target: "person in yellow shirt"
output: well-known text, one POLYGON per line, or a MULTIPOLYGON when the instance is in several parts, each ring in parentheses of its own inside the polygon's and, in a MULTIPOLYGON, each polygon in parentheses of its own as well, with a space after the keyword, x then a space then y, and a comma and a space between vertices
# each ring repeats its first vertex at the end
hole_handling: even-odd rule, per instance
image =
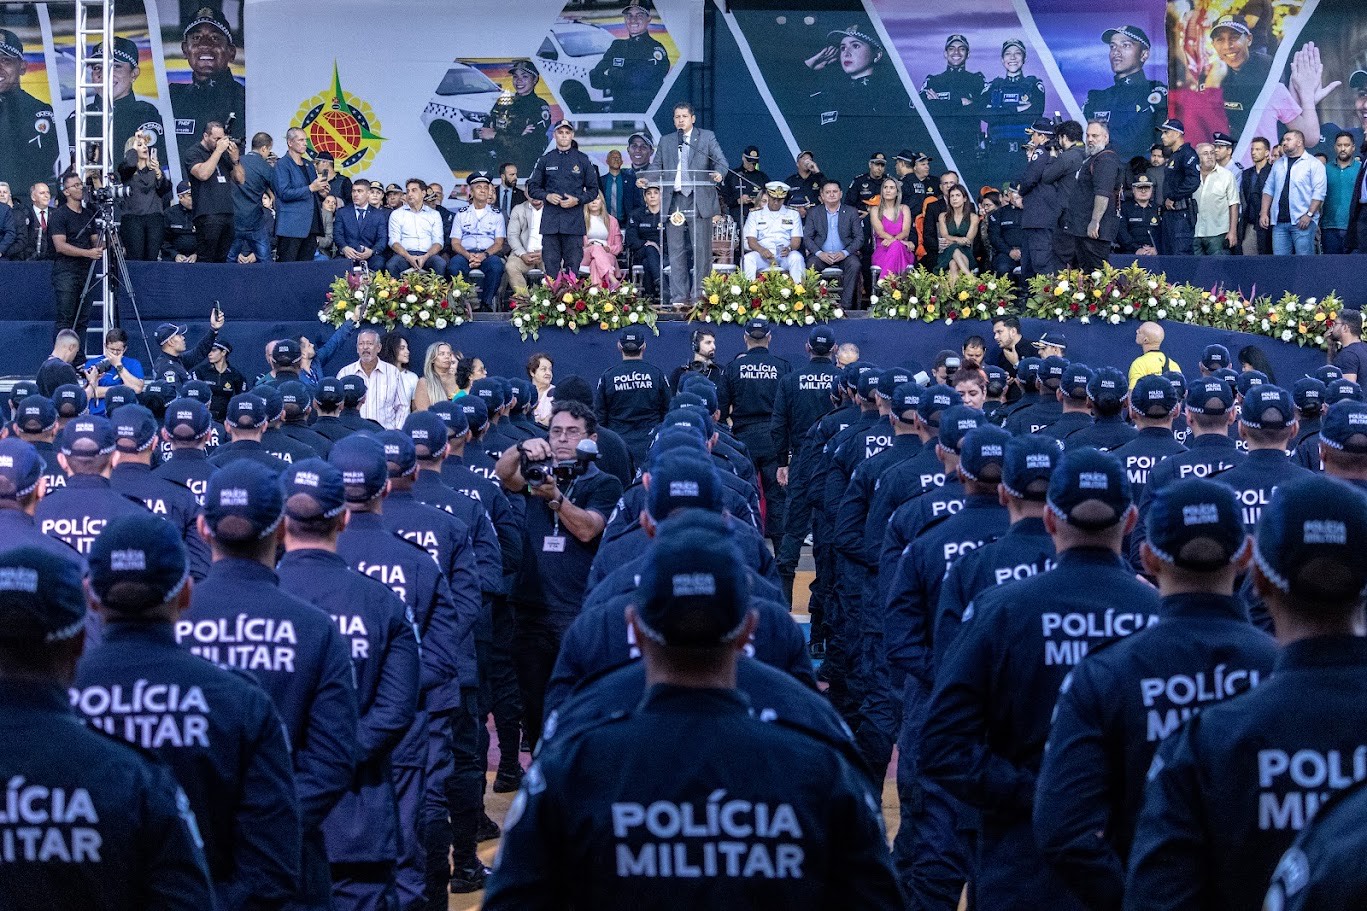
POLYGON ((1171 371, 1181 372, 1180 366, 1160 350, 1165 336, 1163 328, 1156 322, 1146 321, 1140 325, 1136 331, 1135 341, 1144 352, 1131 363, 1128 374, 1129 384, 1131 389, 1140 377, 1151 374, 1161 374, 1171 371))

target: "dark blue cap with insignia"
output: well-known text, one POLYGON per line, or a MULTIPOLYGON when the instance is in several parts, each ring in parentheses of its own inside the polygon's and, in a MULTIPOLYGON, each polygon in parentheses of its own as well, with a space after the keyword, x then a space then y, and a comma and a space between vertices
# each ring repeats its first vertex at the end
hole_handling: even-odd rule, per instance
POLYGON ((1010 433, 999 427, 980 421, 979 425, 968 432, 959 443, 959 470, 967 479, 984 483, 998 483, 1002 480, 1006 446, 1012 438, 1010 433))
POLYGON ((704 459, 684 457, 670 453, 652 461, 646 499, 646 510, 654 520, 661 522, 680 509, 698 509, 719 512, 722 505, 722 491, 720 478, 714 466, 704 459))
POLYGON ((383 448, 390 477, 406 477, 417 472, 417 460, 416 449, 412 441, 406 433, 396 430, 386 430, 374 436, 383 448))
POLYGON ((254 388, 253 393, 259 397, 264 404, 266 419, 271 423, 282 419, 284 408, 284 400, 279 388, 272 384, 263 384, 254 388))
POLYGON ((1161 375, 1169 382, 1178 398, 1178 402, 1185 400, 1187 389, 1187 385, 1185 377, 1181 372, 1176 370, 1167 372, 1161 375))
POLYGON ((140 396, 140 403, 157 413, 164 409, 166 403, 178 397, 179 393, 177 385, 173 382, 155 379, 146 382, 140 396))
POLYGON ((962 34, 955 33, 948 36, 945 42, 945 49, 948 49, 953 43, 959 43, 963 45, 967 51, 969 48, 969 43, 966 37, 962 34))
POLYGON ((90 456, 106 455, 113 452, 116 444, 113 427, 107 419, 100 416, 86 415, 67 424, 58 437, 58 447, 64 455, 90 456))
POLYGON ((1293 384, 1292 391, 1293 400, 1298 410, 1304 415, 1314 415, 1320 413, 1324 407, 1327 388, 1324 383, 1312 377, 1302 377, 1293 384))
POLYGON ((1046 498, 1052 476, 1062 459, 1064 451, 1062 441, 1050 436, 1032 434, 1012 438, 1007 444, 1004 457, 1002 483, 1008 494, 1017 499, 1043 502, 1046 498))
POLYGON ((1243 370, 1239 375, 1236 385, 1236 390, 1240 396, 1246 396, 1250 390, 1258 386, 1264 385, 1268 384, 1269 380, 1266 374, 1256 370, 1243 370))
POLYGON ((882 373, 877 367, 861 373, 858 377, 855 389, 860 398, 872 401, 882 381, 882 373))
POLYGON ((662 523, 653 547, 649 550, 634 599, 639 630, 654 643, 672 647, 714 647, 734 641, 742 631, 748 611, 747 582, 743 562, 724 517, 695 510, 662 523))
POLYGON ((1239 373, 1232 368, 1226 367, 1212 371, 1210 375, 1227 383, 1228 386, 1232 392, 1236 392, 1238 383, 1239 373))
POLYGON ((163 418, 163 426, 166 432, 174 441, 191 442, 207 435, 212 427, 211 416, 205 404, 188 396, 173 401, 168 405, 163 418))
POLYGON ((0 439, 0 500, 17 500, 26 497, 34 491, 46 468, 45 461, 33 446, 25 441, 12 437, 0 439))
POLYGON ((1240 421, 1250 428, 1265 430, 1283 430, 1295 422, 1295 408, 1290 393, 1280 387, 1264 384, 1252 388, 1249 394, 1245 396, 1240 413, 1240 421))
POLYGON ((1051 356, 1042 360, 1039 370, 1039 379, 1048 389, 1057 389, 1069 365, 1067 359, 1057 356, 1051 356))
POLYGON ((984 365, 983 369, 987 379, 987 395, 991 397, 998 396, 1005 390, 1010 378, 1009 374, 1003 369, 994 365, 984 365))
POLYGON ((283 495, 276 472, 253 460, 238 459, 220 468, 211 475, 206 488, 203 516, 212 535, 222 541, 242 543, 259 540, 275 532, 283 513, 283 495))
POLYGON ((468 395, 483 401, 491 414, 504 406, 505 400, 502 385, 498 380, 492 377, 485 377, 471 383, 468 395))
POLYGON ((317 457, 302 460, 293 464, 281 475, 280 482, 286 514, 291 518, 301 520, 336 517, 345 509, 346 493, 342 473, 334 466, 317 457))
POLYGON ((1148 374, 1139 378, 1130 393, 1130 406, 1137 414, 1150 418, 1163 418, 1172 413, 1179 403, 1178 393, 1169 380, 1157 374, 1148 374))
POLYGON ((642 349, 646 342, 646 331, 644 327, 638 326, 628 326, 620 331, 618 337, 618 343, 624 351, 633 353, 642 349))
POLYGON ((1150 550, 1163 562, 1188 570, 1210 572, 1226 567, 1242 552, 1248 541, 1233 489, 1210 479, 1188 478, 1173 481, 1156 491, 1146 519, 1147 541, 1150 550))
POLYGON ((52 643, 70 640, 84 629, 87 606, 82 583, 82 568, 77 560, 64 558, 35 547, 18 547, 0 551, 0 639, 12 643, 52 643))
POLYGON ((478 183, 492 184, 492 177, 489 171, 479 170, 470 173, 466 179, 466 185, 472 187, 478 183))
POLYGON ((58 418, 56 408, 49 398, 39 395, 30 395, 19 402, 15 407, 12 423, 21 432, 28 434, 41 434, 51 429, 57 424, 58 418))
POLYGON ((135 453, 148 450, 155 444, 160 427, 156 418, 150 410, 140 405, 129 405, 119 409, 118 414, 112 418, 117 448, 120 452, 135 453))
POLYGON ((266 401, 260 396, 253 393, 242 393, 232 398, 229 402, 224 422, 229 426, 240 428, 256 428, 261 427, 268 421, 266 401))
POLYGON ((1216 146, 1226 146, 1231 147, 1235 145, 1235 140, 1230 134, 1220 131, 1215 131, 1212 137, 1212 144, 1216 146))
POLYGON ((575 127, 568 119, 562 119, 555 124, 554 131, 558 131, 562 129, 568 130, 572 133, 575 132, 575 127))
MULTIPOLYGON (((463 436, 470 432, 470 423, 465 410, 457 402, 447 401, 434 403, 427 412, 435 415, 441 419, 445 426, 448 436, 463 436)), ((461 399, 467 399, 468 395, 461 399)))
POLYGON ((1093 403, 1103 406, 1116 406, 1128 397, 1128 381, 1124 372, 1112 367, 1100 367, 1094 372, 1088 387, 1088 396, 1093 403))
POLYGON ((1331 364, 1326 364, 1321 366, 1311 373, 1310 376, 1314 377, 1327 385, 1335 380, 1342 379, 1344 375, 1342 369, 1335 365, 1331 364))
MULTIPOLYGON (((427 461, 443 457, 448 448, 448 425, 442 415, 435 414, 430 410, 411 413, 403 424, 403 431, 408 437, 414 448, 416 458, 427 461)), ((463 423, 463 412, 461 416, 463 423)))
POLYGON ((389 478, 386 455, 383 445, 374 437, 362 434, 355 434, 337 441, 330 450, 328 461, 342 473, 348 502, 361 503, 372 500, 383 492, 389 478))
POLYGON ((1367 496, 1338 480, 1317 474, 1299 477, 1277 486, 1258 524, 1254 559, 1263 576, 1276 588, 1295 599, 1301 612, 1324 605, 1341 605, 1358 601, 1367 587, 1367 496))
POLYGON ((1220 344, 1213 344, 1205 347, 1202 352, 1199 364, 1211 371, 1231 366, 1231 356, 1227 347, 1220 344))
POLYGON ((1341 378, 1327 383, 1325 399, 1326 405, 1332 405, 1344 400, 1361 401, 1363 397, 1361 387, 1355 382, 1341 378))
POLYGON ((7 29, 0 29, 0 57, 23 60, 25 55, 24 45, 16 33, 7 29))
MULTIPOLYGON (((213 386, 207 382, 200 380, 190 380, 183 384, 180 391, 182 397, 193 399, 202 403, 207 406, 211 404, 213 395, 213 386)), ((108 395, 106 392, 106 400, 108 395)))
POLYGON ((189 578, 188 557, 180 535, 172 524, 152 513, 125 516, 111 521, 94 541, 88 558, 90 588, 102 606, 126 614, 140 614, 176 598, 189 578))
POLYGON ((652 464, 658 459, 663 458, 666 454, 680 449, 700 454, 705 454, 705 443, 700 432, 695 427, 684 424, 659 429, 650 446, 649 454, 652 464))
MULTIPOLYGON (((112 45, 112 56, 115 61, 124 63, 132 67, 140 66, 138 48, 135 42, 122 36, 115 36, 112 45)), ((104 60, 104 45, 101 43, 95 47, 91 62, 104 60)))
POLYGON ((947 409, 962 404, 962 399, 959 393, 950 387, 941 384, 937 384, 922 390, 920 402, 918 406, 918 416, 923 423, 932 428, 938 429, 942 413, 947 409))
POLYGON ((1115 456, 1089 447, 1083 447, 1066 453, 1051 477, 1046 502, 1049 509, 1059 520, 1088 531, 1099 531, 1113 527, 1122 520, 1132 505, 1131 485, 1123 465, 1115 456))
POLYGON ((1108 29, 1102 33, 1102 43, 1110 44, 1116 36, 1141 44, 1146 48, 1151 48, 1151 42, 1145 31, 1137 26, 1131 25, 1124 25, 1114 28, 1108 29))
POLYGON ((1042 359, 1033 356, 1020 359, 1017 365, 1016 377, 1020 384, 1027 388, 1033 388, 1038 381, 1043 363, 1042 359))
POLYGON ((83 388, 73 384, 64 384, 59 386, 54 390, 52 399, 60 418, 73 418, 85 413, 88 406, 88 398, 83 388))
POLYGON ((1066 397, 1076 400, 1085 401, 1088 396, 1088 386, 1092 377, 1092 372, 1086 365, 1079 363, 1071 363, 1063 373, 1059 386, 1060 389, 1066 397))
POLYGON ((539 77, 540 75, 538 68, 529 60, 524 58, 513 62, 509 69, 509 75, 524 74, 539 77))
POLYGON ((1040 338, 1032 344, 1036 351, 1041 351, 1045 348, 1052 347, 1057 347, 1062 351, 1066 352, 1068 345, 1068 341, 1066 335, 1062 332, 1050 330, 1041 333, 1040 338))
POLYGON ((836 342, 833 330, 829 326, 819 325, 813 327, 809 333, 808 344, 814 353, 821 354, 828 354, 835 346, 836 342))
MULTIPOLYGON (((984 413, 976 408, 960 404, 955 404, 946 408, 939 414, 937 440, 940 446, 949 451, 958 452, 961 444, 969 432, 985 424, 986 420, 984 413)), ((933 393, 933 388, 926 393, 933 393)))
POLYGON ((8 402, 13 406, 25 398, 34 395, 40 394, 40 387, 34 380, 20 380, 13 385, 10 390, 7 397, 8 402))
POLYGON ((1167 118, 1157 129, 1161 131, 1173 131, 1184 134, 1185 128, 1183 121, 1177 118, 1167 118))
POLYGON ((319 382, 314 395, 315 401, 320 405, 329 409, 338 404, 342 403, 344 397, 342 381, 335 377, 325 377, 319 382))
POLYGON ((667 413, 661 424, 662 427, 679 426, 689 426, 695 428, 704 440, 710 439, 714 432, 715 428, 710 415, 706 413, 702 407, 681 405, 673 408, 667 413))
POLYGON ((292 338, 287 338, 275 342, 272 351, 272 360, 275 365, 287 367, 299 364, 302 360, 302 350, 298 341, 292 338))
POLYGON ((1216 23, 1210 28, 1210 35, 1213 36, 1217 30, 1227 29, 1235 32, 1245 37, 1251 37, 1251 30, 1241 16, 1231 15, 1225 15, 1218 19, 1216 23))
POLYGON ((855 361, 845 366, 842 371, 841 378, 842 383, 848 388, 852 390, 857 389, 859 376, 870 370, 875 369, 872 365, 859 361, 855 361))
POLYGON ((1225 414, 1233 407, 1234 399, 1232 390, 1224 380, 1212 376, 1194 380, 1188 388, 1185 404, 1187 411, 1194 414, 1212 416, 1225 414))
POLYGON ((231 29, 223 13, 212 7, 202 7, 188 23, 182 35, 187 36, 196 28, 201 25, 208 25, 220 32, 227 38, 230 45, 235 45, 231 29))
POLYGON ((466 417, 468 427, 471 432, 477 433, 482 432, 489 423, 489 409, 483 400, 473 395, 466 395, 455 401, 466 417))
POLYGON ((353 408, 358 406, 367 393, 367 385, 364 378, 354 374, 341 378, 342 390, 342 403, 345 408, 353 408))
POLYGON ((299 416, 308 410, 311 405, 312 398, 307 388, 302 382, 291 380, 279 384, 275 388, 279 394, 284 412, 287 418, 299 416))
POLYGON ((906 424, 911 424, 918 410, 920 401, 924 390, 917 384, 912 382, 900 385, 894 389, 891 398, 891 413, 899 420, 906 424))
POLYGON ((1325 415, 1319 434, 1321 442, 1332 449, 1352 454, 1367 454, 1367 403, 1349 400, 1344 400, 1330 407, 1325 415))
POLYGON ((913 382, 912 372, 906 367, 892 367, 881 372, 880 379, 875 391, 880 398, 890 399, 893 393, 899 386, 913 382))
POLYGON ((1054 134, 1054 125, 1052 121, 1046 118, 1038 118, 1027 128, 1027 132, 1052 137, 1054 134))
POLYGON ((746 335, 753 339, 757 340, 762 339, 770 334, 771 328, 769 320, 763 317, 753 317, 745 323, 744 327, 746 335))
POLYGON ((156 342, 159 346, 164 345, 173 337, 179 335, 185 335, 187 328, 185 325, 170 323, 162 323, 157 326, 155 330, 155 336, 156 342))

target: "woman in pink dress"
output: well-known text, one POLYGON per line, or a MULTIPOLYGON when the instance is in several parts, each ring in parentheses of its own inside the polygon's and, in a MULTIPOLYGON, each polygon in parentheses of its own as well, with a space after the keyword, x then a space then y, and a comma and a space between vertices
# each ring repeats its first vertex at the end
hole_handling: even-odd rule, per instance
POLYGON ((900 181, 889 176, 882 182, 878 203, 870 209, 870 222, 874 235, 874 248, 871 259, 872 265, 879 267, 885 275, 904 272, 914 265, 916 240, 911 237, 913 229, 911 214, 908 207, 901 202, 902 193, 900 181))
POLYGON ((585 229, 583 263, 589 267, 591 283, 615 290, 620 283, 617 256, 622 251, 623 241, 619 225, 616 219, 606 211, 602 196, 601 194, 584 206, 585 229))

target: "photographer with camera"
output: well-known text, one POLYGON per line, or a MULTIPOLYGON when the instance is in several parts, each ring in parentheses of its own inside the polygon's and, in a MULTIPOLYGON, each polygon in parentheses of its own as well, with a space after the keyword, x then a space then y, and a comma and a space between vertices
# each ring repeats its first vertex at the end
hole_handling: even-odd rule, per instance
POLYGON ((578 401, 557 401, 552 414, 548 441, 533 437, 505 450, 495 466, 499 480, 512 492, 528 491, 523 537, 523 559, 509 599, 516 616, 513 657, 523 697, 525 731, 533 745, 540 738, 545 694, 563 635, 578 614, 584 598, 589 571, 608 517, 623 492, 620 481, 595 466, 597 422, 591 409, 578 401))
POLYGON ((190 147, 181 157, 191 187, 194 221, 197 243, 196 256, 197 262, 224 262, 234 239, 233 185, 242 183, 245 178, 238 145, 228 134, 224 124, 214 121, 206 124, 201 142, 190 147))
MULTIPOLYGON (((54 254, 52 279, 56 302, 56 329, 73 328, 84 347, 86 329, 90 318, 90 306, 84 306, 81 297, 92 261, 100 259, 105 247, 98 223, 98 211, 84 202, 85 187, 80 177, 72 172, 62 177, 64 204, 53 211, 50 224, 54 254)), ((84 360, 79 356, 77 364, 84 360)))

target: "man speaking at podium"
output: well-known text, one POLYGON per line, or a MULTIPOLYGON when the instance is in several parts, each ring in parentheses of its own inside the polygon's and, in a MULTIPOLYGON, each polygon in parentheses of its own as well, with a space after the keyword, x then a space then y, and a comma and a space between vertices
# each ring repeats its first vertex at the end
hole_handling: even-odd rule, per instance
MULTIPOLYGON (((670 295, 675 305, 691 302, 701 296, 701 281, 710 272, 712 234, 709 220, 720 214, 718 195, 715 186, 694 186, 698 173, 707 171, 713 184, 719 183, 729 166, 713 132, 695 127, 696 116, 690 103, 682 101, 674 105, 673 116, 676 133, 662 136, 650 168, 662 172, 659 178, 663 194, 662 210, 667 216, 666 228, 670 267, 670 295), (694 266, 690 275, 687 250, 691 247, 694 266)), ((648 182, 642 177, 636 184, 644 189, 648 182)))

